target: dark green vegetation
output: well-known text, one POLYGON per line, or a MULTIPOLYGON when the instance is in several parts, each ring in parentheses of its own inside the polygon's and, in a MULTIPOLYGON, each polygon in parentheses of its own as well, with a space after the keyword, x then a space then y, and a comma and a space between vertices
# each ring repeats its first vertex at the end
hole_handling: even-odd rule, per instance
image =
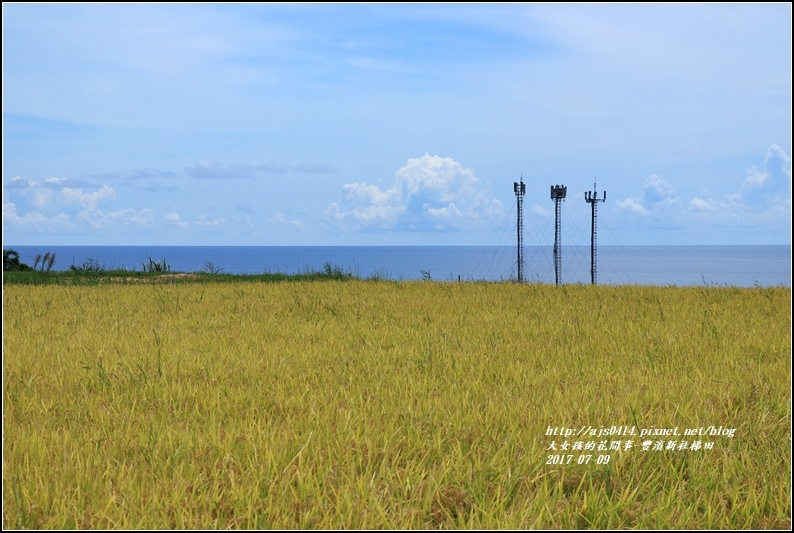
MULTIPOLYGON (((307 270, 299 274, 273 273, 267 272, 260 274, 224 274, 222 268, 208 261, 200 271, 192 272, 174 272, 164 258, 158 261, 150 258, 142 265, 142 271, 123 269, 109 269, 90 257, 79 265, 70 265, 69 271, 52 271, 51 267, 56 255, 46 254, 39 270, 19 262, 19 254, 13 250, 4 250, 4 265, 3 282, 9 284, 40 285, 93 285, 101 283, 127 283, 150 282, 172 283, 219 282, 271 282, 294 281, 333 280, 343 281, 357 279, 352 273, 346 272, 340 267, 326 262, 322 270, 307 270), (49 268, 44 267, 49 263, 49 268)), ((38 256, 37 263, 42 259, 38 256)))
POLYGON ((33 269, 26 264, 20 262, 18 252, 14 250, 3 250, 3 271, 5 272, 32 271, 33 269))
POLYGON ((348 273, 328 273, 324 271, 311 271, 300 274, 268 273, 248 275, 234 274, 210 274, 205 272, 187 273, 140 272, 122 271, 95 271, 85 270, 77 271, 38 272, 36 271, 4 272, 3 281, 7 284, 38 285, 95 285, 101 283, 123 283, 150 282, 170 283, 223 282, 267 282, 329 280, 353 280, 354 276, 348 273))

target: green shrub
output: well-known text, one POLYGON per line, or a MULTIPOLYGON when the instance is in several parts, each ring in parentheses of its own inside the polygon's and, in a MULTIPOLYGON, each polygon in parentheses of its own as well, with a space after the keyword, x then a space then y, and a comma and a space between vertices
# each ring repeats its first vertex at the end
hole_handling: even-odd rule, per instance
POLYGON ((150 256, 148 259, 148 263, 143 263, 142 266, 144 272, 170 272, 171 268, 169 264, 163 259, 159 261, 155 261, 150 256))
POLYGON ((3 250, 3 271, 23 271, 34 270, 29 266, 20 262, 19 257, 19 253, 12 249, 7 250, 3 250))
POLYGON ((82 265, 70 265, 70 270, 77 272, 101 272, 106 270, 104 266, 99 264, 95 259, 89 258, 84 261, 82 265))

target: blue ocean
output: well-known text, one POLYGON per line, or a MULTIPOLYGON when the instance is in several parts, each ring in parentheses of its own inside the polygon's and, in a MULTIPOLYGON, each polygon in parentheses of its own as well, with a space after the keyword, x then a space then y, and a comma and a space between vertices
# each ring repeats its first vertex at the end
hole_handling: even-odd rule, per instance
MULTIPOLYGON (((516 246, 427 246, 271 247, 159 246, 19 246, 5 245, 4 249, 16 249, 22 262, 33 266, 36 255, 57 254, 52 270, 69 270, 71 265, 81 266, 89 259, 107 269, 143 270, 144 262, 165 260, 173 272, 211 271, 235 274, 285 273, 292 274, 324 269, 327 264, 358 277, 398 280, 430 279, 440 281, 506 281, 518 279, 516 246)), ((754 246, 601 246, 596 251, 596 283, 612 285, 702 286, 706 285, 746 287, 763 286, 791 286, 791 247, 787 245, 758 245, 754 246)), ((561 284, 591 284, 591 255, 589 246, 569 246, 560 250, 561 284)), ((555 283, 553 252, 550 246, 526 246, 523 251, 523 277, 526 282, 555 283)))

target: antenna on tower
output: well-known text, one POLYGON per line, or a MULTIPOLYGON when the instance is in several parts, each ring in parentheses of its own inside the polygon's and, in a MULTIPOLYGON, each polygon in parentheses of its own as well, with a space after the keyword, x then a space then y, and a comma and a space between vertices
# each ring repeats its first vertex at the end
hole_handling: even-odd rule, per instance
POLYGON ((523 197, 525 193, 525 185, 523 182, 523 175, 521 175, 520 182, 514 182, 514 190, 517 200, 517 248, 518 282, 523 284, 523 217, 522 213, 523 207, 523 197))
POLYGON ((555 278, 555 283, 559 286, 561 279, 561 247, 560 243, 561 223, 560 217, 561 211, 561 203, 565 198, 567 194, 567 186, 553 185, 551 188, 551 199, 555 201, 555 237, 553 254, 554 256, 555 278))
POLYGON ((594 178, 594 188, 592 192, 588 191, 585 192, 585 201, 591 204, 591 210, 592 214, 591 219, 591 283, 595 286, 597 278, 597 268, 596 264, 597 254, 597 202, 605 202, 606 198, 606 191, 604 191, 604 197, 599 199, 596 190, 596 183, 594 178))

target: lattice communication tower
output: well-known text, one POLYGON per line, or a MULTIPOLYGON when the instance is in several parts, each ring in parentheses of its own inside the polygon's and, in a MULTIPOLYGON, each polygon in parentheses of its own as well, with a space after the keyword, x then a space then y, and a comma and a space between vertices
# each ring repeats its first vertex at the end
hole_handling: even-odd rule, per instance
POLYGON ((523 177, 522 175, 519 182, 514 182, 514 190, 517 200, 517 258, 518 280, 519 283, 523 283, 523 215, 523 199, 525 192, 525 185, 523 182, 523 177))
POLYGON ((596 190, 596 184, 594 181, 594 188, 592 192, 588 191, 585 192, 585 201, 591 204, 591 283, 595 285, 597 282, 597 203, 606 201, 606 191, 604 191, 604 197, 599 199, 596 190))
POLYGON ((567 194, 567 187, 560 185, 553 185, 551 188, 551 199, 555 201, 555 237, 553 253, 554 258, 555 278, 555 282, 558 286, 561 281, 561 245, 560 241, 561 227, 561 203, 565 198, 567 194))

